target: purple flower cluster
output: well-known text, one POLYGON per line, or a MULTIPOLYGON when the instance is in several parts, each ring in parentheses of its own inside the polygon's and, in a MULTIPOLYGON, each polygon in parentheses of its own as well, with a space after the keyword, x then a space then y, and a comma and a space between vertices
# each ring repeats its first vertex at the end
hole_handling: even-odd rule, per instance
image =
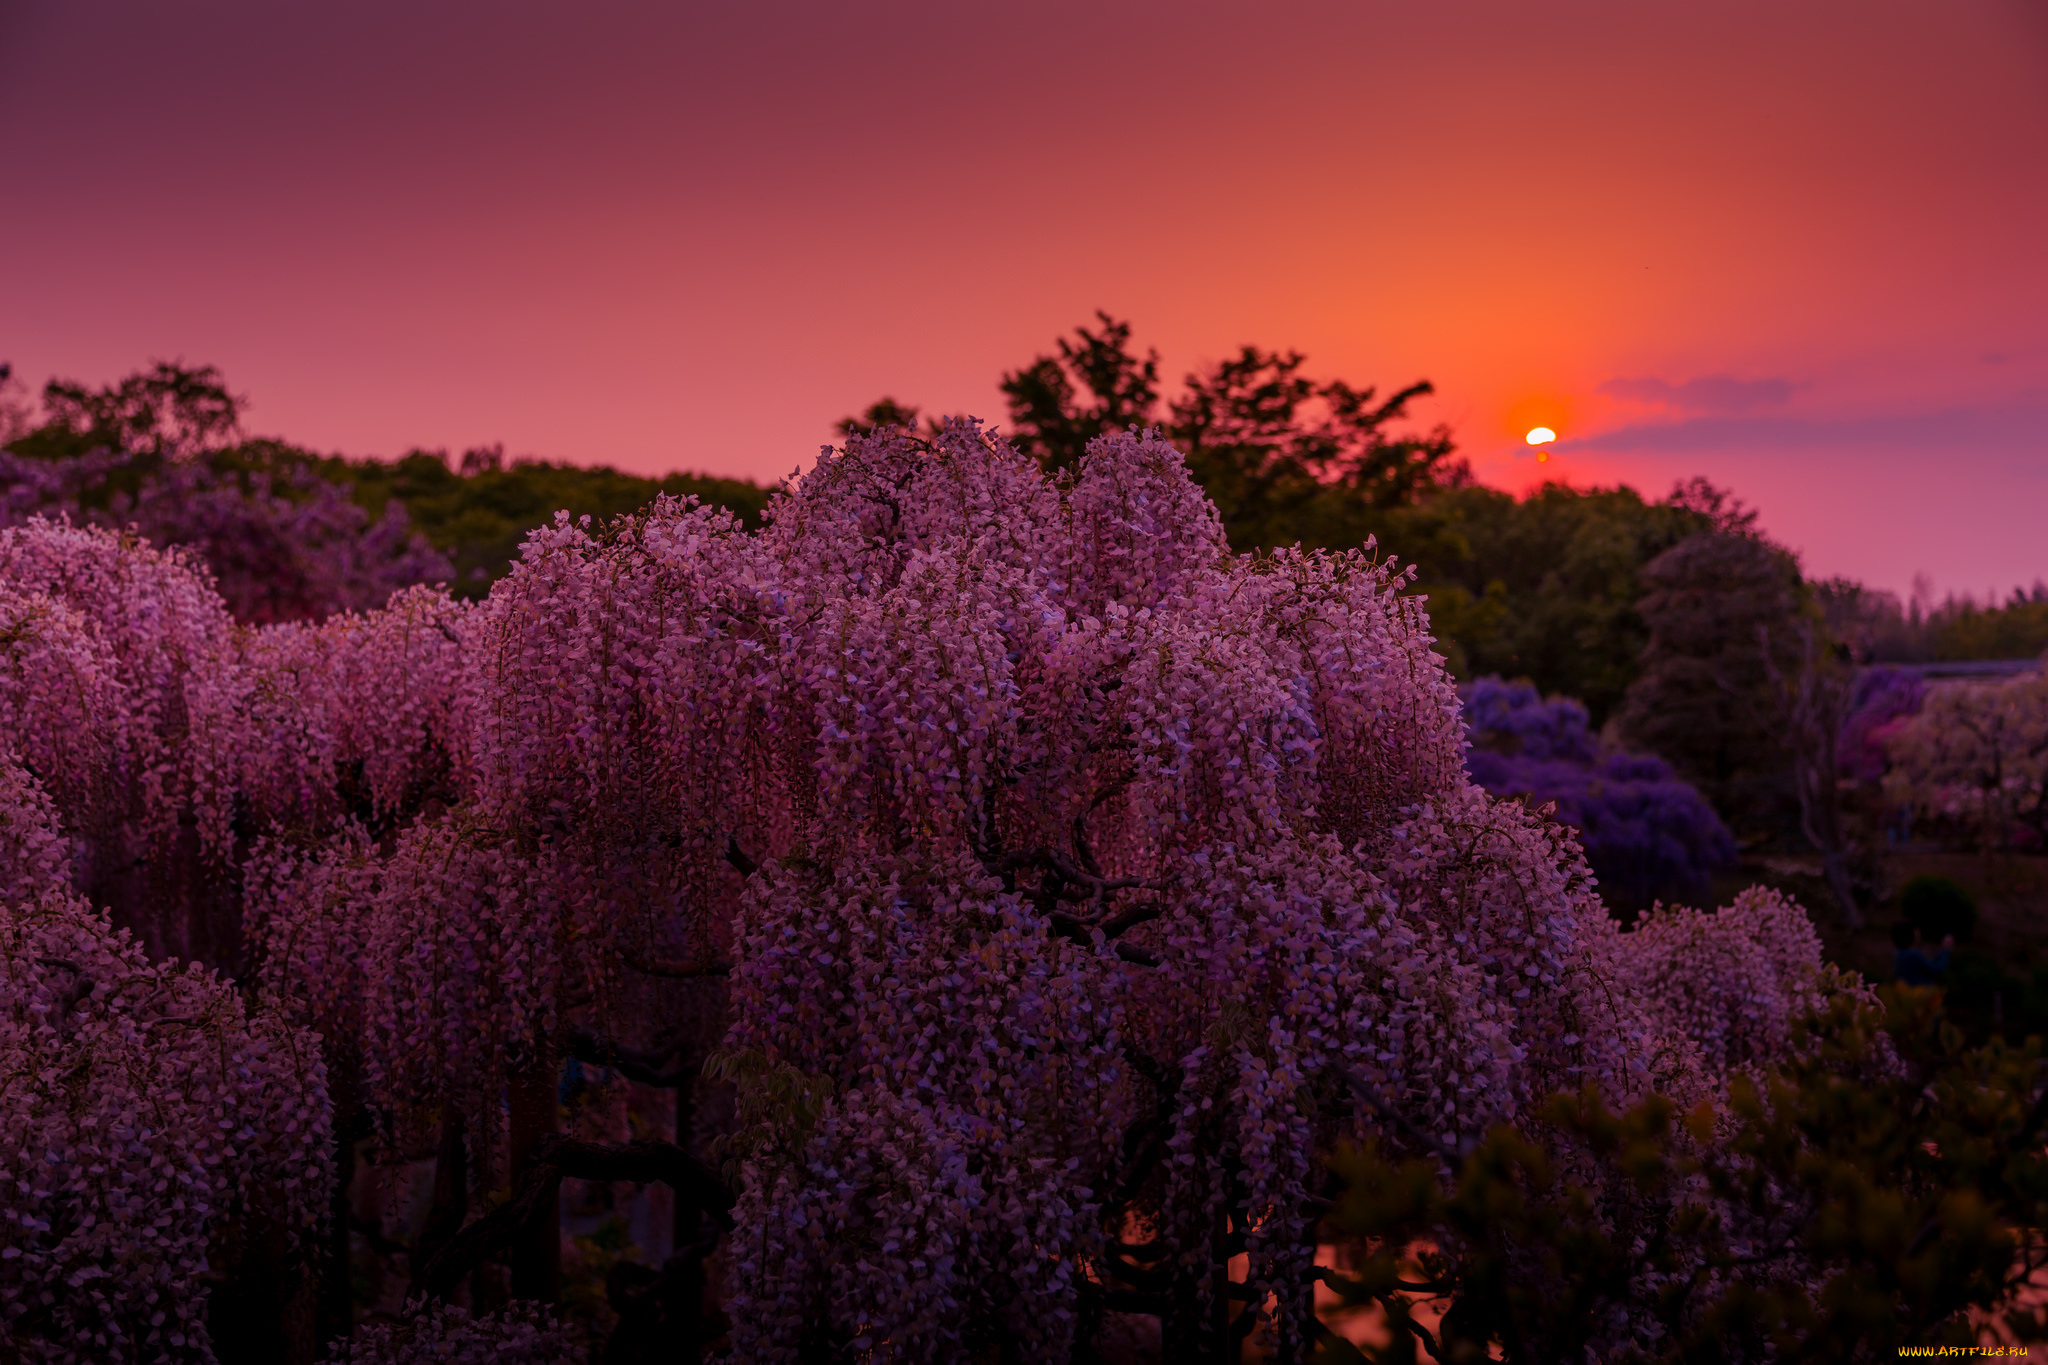
POLYGON ((458 1307, 420 1304, 401 1322, 371 1324, 356 1335, 339 1359, 342 1365, 579 1365, 588 1357, 569 1332, 547 1312, 532 1305, 516 1305, 502 1314, 475 1316, 458 1307))
POLYGON ((1473 781, 1498 796, 1525 796, 1534 804, 1551 804, 1559 821, 1571 826, 1616 910, 1635 911, 1662 897, 1696 897, 1705 893, 1708 874, 1735 861, 1732 837, 1704 797, 1656 757, 1602 752, 1581 703, 1565 697, 1542 698, 1532 684, 1489 677, 1476 680, 1464 689, 1464 712, 1473 745, 1466 762, 1473 781))
POLYGON ((1889 767, 1888 744, 1921 709, 1927 697, 1928 683, 1918 674, 1899 669, 1876 667, 1864 671, 1857 679, 1838 745, 1838 762, 1842 776, 1869 782, 1883 778, 1889 767))
POLYGON ((1794 1044, 1793 1029, 1802 1016, 1822 1007, 1825 981, 1820 941, 1804 911, 1775 890, 1751 887, 1728 906, 1713 911, 1657 906, 1628 933, 1615 938, 1619 976, 1632 993, 1649 1004, 1669 1039, 1690 1041, 1710 1075, 1786 1055, 1794 1044))
POLYGON ((2033 672, 1999 680, 1951 684, 1931 691, 1918 711, 1875 731, 1890 763, 1884 782, 1892 798, 1970 827, 1986 851, 2015 836, 2036 841, 2048 836, 2048 672, 2033 672))
POLYGON ((107 451, 60 459, 29 458, 0 450, 0 526, 19 524, 34 516, 68 516, 89 524, 133 531, 159 546, 183 546, 205 567, 234 618, 251 623, 323 618, 338 611, 375 609, 400 587, 452 579, 453 565, 418 534, 395 499, 375 519, 352 499, 348 488, 298 467, 252 472, 219 467, 205 454, 163 460, 138 480, 135 492, 100 492, 138 459, 135 454, 107 451))
MULTIPOLYGON (((0 889, 0 1057, 45 1080, 0 1092, 0 1163, 40 1190, 32 1164, 123 1132, 64 1198, 148 1196, 147 1217, 0 1225, 0 1306, 68 1304, 132 1342, 170 1323, 203 1359, 196 1307, 158 1312, 147 1292, 191 1306, 217 1207, 262 1188, 302 1225, 327 1159, 322 1064, 346 1067, 395 1143, 461 1111, 487 1175, 513 1088, 549 1079, 572 1026, 644 1048, 692 1026, 738 1110, 722 1150, 740 1190, 724 1273, 739 1357, 794 1361, 817 1330, 884 1358, 949 1359, 1007 1340, 1029 1358, 1063 1357, 1104 1286, 1141 1280, 1199 1306, 1231 1272, 1278 1344, 1307 1340, 1322 1163, 1340 1143, 1371 1136, 1448 1151, 1558 1089, 1706 1094, 1719 1069, 1769 1057, 1813 993, 1797 907, 1757 902, 1624 935, 1604 911, 1575 831, 1471 781, 1462 706, 1406 582, 1366 551, 1234 557, 1178 452, 1149 432, 1107 436, 1057 481, 968 421, 921 440, 856 436, 779 494, 763 531, 673 499, 603 528, 559 517, 478 607, 420 588, 317 624, 238 627, 188 559, 108 532, 34 522, 0 536, 0 889), (232 869, 254 1010, 212 976, 149 960, 77 896, 118 860, 97 848, 232 869), (175 1072, 189 1077, 159 1128, 135 1125, 175 1072), (203 1165, 212 1183, 185 1194, 175 1162, 203 1165), (163 1263, 158 1281, 113 1269, 163 1263)), ((432 1314, 359 1343, 356 1359, 556 1359, 551 1327, 432 1314)), ((1484 704, 1520 762, 1590 772, 1584 716, 1493 691, 1484 704)), ((1654 804, 1669 777, 1632 759, 1595 778, 1638 794, 1650 865, 1696 867, 1710 843, 1654 804)), ((127 910, 158 960, 188 940, 193 904, 138 891, 127 910)))
POLYGON ((56 828, 56 809, 20 763, 0 755, 0 1191, 0 1338, 20 1360, 74 1362, 212 1361, 204 1324, 212 1239, 230 1221, 281 1226, 292 1239, 307 1239, 324 1217, 332 1157, 324 1069, 317 1043, 266 1005, 251 1007, 217 974, 148 956, 69 887, 70 854, 56 828))

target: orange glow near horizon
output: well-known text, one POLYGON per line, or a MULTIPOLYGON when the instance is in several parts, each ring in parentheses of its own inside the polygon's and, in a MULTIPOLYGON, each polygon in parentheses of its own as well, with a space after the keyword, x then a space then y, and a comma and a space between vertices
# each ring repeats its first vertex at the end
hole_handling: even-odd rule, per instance
POLYGON ((763 6, 404 4, 299 7, 224 0, 201 7, 0 6, 0 100, 14 182, 36 193, 0 222, 0 257, 13 262, 1 355, 31 387, 52 376, 106 384, 159 358, 215 364, 251 402, 249 430, 355 456, 478 446, 647 473, 683 468, 771 481, 810 463, 838 420, 882 398, 1007 424, 999 382, 1106 309, 1160 356, 1164 388, 1251 345, 1306 355, 1305 374, 1390 391, 1426 378, 1435 392, 1409 407, 1416 428, 1445 424, 1481 481, 1522 494, 1568 469, 1575 485, 1627 483, 1654 498, 1695 474, 1735 491, 1816 571, 1906 592, 1916 571, 1974 593, 2048 577, 2048 259, 2035 240, 2047 209, 2048 25, 2041 6, 1932 7, 1894 0, 1656 7, 1615 0, 1439 7, 1305 0, 1283 12, 1134 0, 1051 0, 1021 8, 906 0, 876 10, 793 0, 763 6), (206 148, 205 176, 163 145, 206 148), (1357 52, 1399 53, 1358 80, 1357 52))

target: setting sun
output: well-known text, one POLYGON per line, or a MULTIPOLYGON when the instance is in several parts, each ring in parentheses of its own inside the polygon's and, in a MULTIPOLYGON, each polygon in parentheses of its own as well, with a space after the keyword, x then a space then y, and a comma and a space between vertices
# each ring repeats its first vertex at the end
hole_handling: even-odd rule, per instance
POLYGON ((1528 431, 1526 437, 1527 443, 1532 446, 1538 446, 1556 440, 1556 434, 1551 428, 1539 426, 1528 431))

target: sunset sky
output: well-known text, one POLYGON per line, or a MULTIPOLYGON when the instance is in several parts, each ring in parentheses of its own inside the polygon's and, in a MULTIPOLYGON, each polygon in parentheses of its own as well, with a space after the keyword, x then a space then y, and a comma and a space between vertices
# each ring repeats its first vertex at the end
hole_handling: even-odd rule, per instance
POLYGON ((1312 372, 1391 387, 1426 376, 1439 390, 1418 415, 1448 422, 1484 480, 1519 490, 1542 478, 1631 483, 1655 495, 1694 473, 1735 489, 1815 573, 1981 594, 2048 577, 2048 6, 2037 0, 1804 0, 1800 3, 1205 3, 750 0, 746 3, 0 2, 0 354, 26 379, 112 380, 158 357, 217 364, 251 401, 251 430, 356 455, 475 445, 651 472, 681 467, 771 479, 809 462, 837 419, 881 396, 1001 420, 996 381, 1102 307, 1129 320, 1174 378, 1247 342, 1306 351, 1312 372), (1540 422, 1562 436, 1540 467, 1520 433, 1540 422))

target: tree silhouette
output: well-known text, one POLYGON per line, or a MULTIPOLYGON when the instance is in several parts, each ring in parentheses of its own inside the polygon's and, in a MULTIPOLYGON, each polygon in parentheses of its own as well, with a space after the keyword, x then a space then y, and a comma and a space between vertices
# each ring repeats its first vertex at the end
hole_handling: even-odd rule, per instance
POLYGON ((1003 375, 1000 386, 1010 405, 1012 444, 1051 471, 1071 469, 1079 464, 1091 440, 1152 422, 1159 396, 1157 350, 1139 358, 1130 353, 1131 325, 1098 309, 1099 331, 1077 328, 1075 340, 1058 339, 1056 357, 1041 356, 1023 369, 1003 375))
POLYGON ((1409 385, 1385 399, 1340 380, 1315 381, 1302 372, 1306 358, 1297 352, 1268 352, 1249 346, 1204 371, 1191 373, 1161 418, 1157 352, 1131 353, 1131 324, 1098 311, 1099 328, 1057 341, 1057 352, 1003 377, 1001 388, 1009 402, 1013 441, 1051 471, 1073 468, 1091 441, 1103 434, 1155 424, 1187 456, 1191 473, 1218 507, 1233 547, 1356 544, 1372 529, 1360 514, 1412 504, 1431 491, 1468 483, 1469 468, 1451 459, 1454 449, 1447 428, 1395 436, 1389 427, 1406 417, 1409 403, 1434 391, 1427 381, 1409 385))

